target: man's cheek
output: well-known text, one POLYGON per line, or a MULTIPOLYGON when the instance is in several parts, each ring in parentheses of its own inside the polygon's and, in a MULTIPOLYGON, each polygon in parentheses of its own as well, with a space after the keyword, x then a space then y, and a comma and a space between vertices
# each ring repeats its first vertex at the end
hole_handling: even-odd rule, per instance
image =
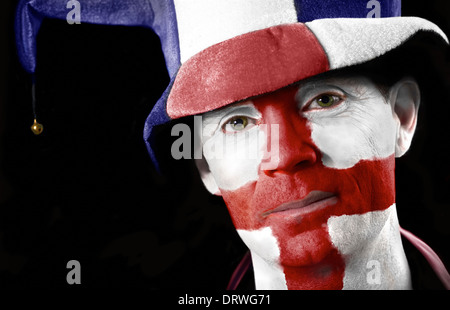
POLYGON ((266 141, 265 133, 256 126, 250 130, 236 134, 220 134, 209 139, 204 145, 203 153, 208 163, 211 172, 215 179, 219 189, 229 191, 237 190, 247 184, 257 180, 261 163, 265 155, 266 141))
POLYGON ((311 134, 311 138, 322 154, 322 161, 323 165, 330 168, 343 169, 351 168, 361 160, 374 160, 388 157, 394 153, 395 149, 395 130, 392 119, 388 111, 384 110, 389 107, 387 104, 385 109, 383 106, 380 117, 376 120, 372 117, 337 118, 332 121, 326 119, 310 122, 311 134))
POLYGON ((227 207, 234 225, 236 229, 241 230, 251 230, 258 229, 262 227, 255 217, 251 202, 254 195, 256 185, 256 181, 246 184, 238 189, 232 190, 228 190, 220 189, 222 198, 223 198, 227 207))

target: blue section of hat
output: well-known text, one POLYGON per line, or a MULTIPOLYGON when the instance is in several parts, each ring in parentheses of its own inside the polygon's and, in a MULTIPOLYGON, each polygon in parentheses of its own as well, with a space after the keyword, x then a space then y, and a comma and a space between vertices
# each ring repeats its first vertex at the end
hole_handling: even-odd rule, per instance
POLYGON ((178 32, 173 1, 147 0, 102 0, 78 1, 56 0, 20 0, 16 12, 15 27, 16 43, 19 59, 25 70, 33 74, 36 67, 36 38, 43 18, 67 19, 71 7, 77 3, 80 5, 80 23, 87 23, 107 25, 140 26, 152 29, 160 38, 168 70, 170 75, 174 74, 180 65, 179 53, 178 32))
POLYGON ((304 23, 318 19, 331 18, 355 18, 378 17, 392 17, 401 16, 401 0, 331 0, 320 1, 314 0, 294 0, 295 7, 297 12, 298 20, 304 23), (371 12, 377 12, 378 11, 380 16, 376 16, 371 12))

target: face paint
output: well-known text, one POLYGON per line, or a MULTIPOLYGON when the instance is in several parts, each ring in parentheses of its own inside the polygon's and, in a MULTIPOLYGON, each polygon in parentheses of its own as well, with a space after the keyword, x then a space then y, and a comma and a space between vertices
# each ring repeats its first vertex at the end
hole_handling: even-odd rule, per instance
MULTIPOLYGON (((370 214, 363 218, 354 220, 348 230, 369 229, 368 233, 359 238, 359 244, 367 243, 378 235, 377 227, 381 227, 386 219, 370 216, 375 212, 388 209, 395 201, 394 168, 395 130, 396 126, 390 106, 370 82, 360 77, 354 81, 340 80, 294 86, 254 99, 252 103, 236 105, 248 109, 247 113, 238 112, 238 116, 251 118, 252 126, 247 130, 232 130, 232 135, 239 136, 234 144, 241 153, 250 148, 259 148, 258 156, 253 159, 231 160, 229 154, 220 159, 207 159, 210 170, 226 203, 235 226, 254 256, 275 266, 283 272, 287 289, 340 289, 344 287, 344 277, 348 263, 340 251, 341 246, 352 242, 351 234, 335 234, 330 237, 329 220, 340 216, 370 214), (266 146, 260 144, 271 140, 271 132, 267 129, 274 124, 278 125, 279 131, 277 166, 270 170, 261 169, 261 160, 266 146), (260 246, 269 240, 270 247, 260 246), (248 140, 241 137, 247 133, 248 140), (261 128, 261 123, 270 126, 261 128)), ((219 131, 211 131, 203 141, 204 145, 225 134, 231 134, 221 130, 236 120, 236 114, 227 115, 225 111, 226 116, 219 123, 219 131)), ((333 232, 339 231, 338 225, 333 225, 333 232)))

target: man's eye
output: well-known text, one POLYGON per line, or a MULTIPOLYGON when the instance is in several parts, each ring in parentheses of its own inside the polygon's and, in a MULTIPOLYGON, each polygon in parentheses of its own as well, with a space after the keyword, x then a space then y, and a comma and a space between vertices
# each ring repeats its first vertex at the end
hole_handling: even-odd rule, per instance
POLYGON ((255 120, 252 119, 245 116, 236 116, 231 119, 224 124, 223 129, 226 132, 232 132, 241 131, 245 129, 250 125, 251 125, 255 124, 255 120))
MULTIPOLYGON (((324 94, 317 97, 313 100, 313 105, 316 104, 320 107, 323 108, 327 108, 332 106, 338 103, 342 100, 341 98, 335 95, 328 94, 324 94)), ((314 108, 314 106, 311 107, 314 108)))

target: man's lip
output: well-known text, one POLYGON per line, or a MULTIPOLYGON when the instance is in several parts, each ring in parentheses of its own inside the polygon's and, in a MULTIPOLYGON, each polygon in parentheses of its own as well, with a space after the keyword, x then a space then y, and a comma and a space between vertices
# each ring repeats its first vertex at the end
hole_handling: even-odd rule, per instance
POLYGON ((265 212, 262 215, 263 218, 275 213, 279 213, 297 209, 303 209, 304 213, 308 213, 317 209, 320 209, 327 205, 331 205, 337 203, 337 197, 334 193, 319 191, 311 191, 307 196, 300 200, 293 201, 282 204, 275 208, 265 212))

